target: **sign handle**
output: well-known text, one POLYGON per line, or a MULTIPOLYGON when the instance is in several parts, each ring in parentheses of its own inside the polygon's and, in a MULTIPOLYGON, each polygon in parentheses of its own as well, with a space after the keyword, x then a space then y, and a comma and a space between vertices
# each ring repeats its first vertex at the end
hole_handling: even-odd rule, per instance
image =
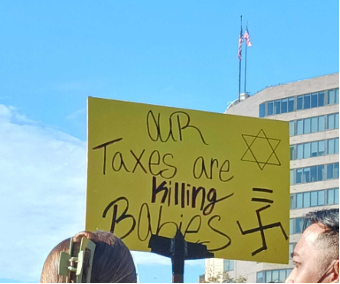
POLYGON ((149 241, 148 247, 151 248, 151 252, 155 253, 171 258, 172 266, 172 283, 183 283, 184 268, 184 264, 186 259, 192 259, 213 258, 214 254, 208 251, 206 245, 196 243, 186 242, 183 235, 178 228, 174 237, 175 238, 169 238, 156 235, 152 235, 149 241))
POLYGON ((186 259, 187 253, 187 244, 185 240, 183 235, 180 230, 177 230, 175 237, 171 240, 171 245, 170 252, 171 250, 172 271, 172 283, 183 283, 184 267, 185 257, 186 259))

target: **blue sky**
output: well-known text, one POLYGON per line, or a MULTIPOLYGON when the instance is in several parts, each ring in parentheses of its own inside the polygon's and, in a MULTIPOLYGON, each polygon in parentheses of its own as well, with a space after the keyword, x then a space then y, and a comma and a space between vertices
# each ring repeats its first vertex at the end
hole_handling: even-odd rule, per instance
MULTIPOLYGON (((248 48, 247 91, 253 94, 267 86, 333 73, 339 71, 339 5, 337 0, 319 1, 315 0, 301 1, 227 1, 223 0, 207 1, 107 1, 17 1, 0 2, 0 129, 0 188, 2 196, 0 200, 1 226, 6 232, 0 243, 0 280, 30 282, 38 282, 43 262, 50 249, 61 240, 83 229, 85 204, 86 172, 86 97, 91 96, 224 113, 228 103, 238 98, 238 69, 237 46, 240 29, 240 14, 247 21, 253 46, 248 48)), ((149 254, 134 254, 142 282, 171 282, 171 269, 169 260, 149 254)), ((187 263, 186 282, 197 282, 198 275, 204 273, 204 260, 187 263)))

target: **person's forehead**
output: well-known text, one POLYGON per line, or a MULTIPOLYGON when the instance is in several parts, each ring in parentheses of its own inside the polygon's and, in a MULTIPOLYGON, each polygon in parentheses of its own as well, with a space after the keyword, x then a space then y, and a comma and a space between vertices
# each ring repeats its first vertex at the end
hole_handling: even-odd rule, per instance
POLYGON ((315 223, 311 225, 305 230, 296 246, 294 251, 297 255, 301 256, 308 255, 315 250, 313 246, 313 242, 316 240, 319 235, 325 231, 325 227, 320 224, 315 223))

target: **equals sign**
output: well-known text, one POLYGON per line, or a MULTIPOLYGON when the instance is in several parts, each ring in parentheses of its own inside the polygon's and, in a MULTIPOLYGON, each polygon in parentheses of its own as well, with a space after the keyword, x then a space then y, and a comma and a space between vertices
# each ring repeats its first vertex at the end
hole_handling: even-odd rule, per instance
MULTIPOLYGON (((252 190, 255 192, 272 193, 273 193, 273 190, 262 188, 253 188, 252 190)), ((252 198, 252 201, 256 202, 260 202, 273 203, 273 200, 262 198, 252 198)))

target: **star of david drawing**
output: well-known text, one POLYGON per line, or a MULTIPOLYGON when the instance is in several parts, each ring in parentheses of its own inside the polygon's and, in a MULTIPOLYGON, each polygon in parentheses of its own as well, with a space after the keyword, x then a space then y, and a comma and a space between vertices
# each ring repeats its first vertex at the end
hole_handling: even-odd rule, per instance
POLYGON ((252 162, 257 163, 258 167, 262 170, 264 169, 266 165, 281 166, 281 164, 276 153, 275 152, 281 141, 280 139, 268 138, 263 129, 261 129, 257 135, 242 134, 243 139, 247 146, 248 147, 241 159, 241 161, 252 162))

